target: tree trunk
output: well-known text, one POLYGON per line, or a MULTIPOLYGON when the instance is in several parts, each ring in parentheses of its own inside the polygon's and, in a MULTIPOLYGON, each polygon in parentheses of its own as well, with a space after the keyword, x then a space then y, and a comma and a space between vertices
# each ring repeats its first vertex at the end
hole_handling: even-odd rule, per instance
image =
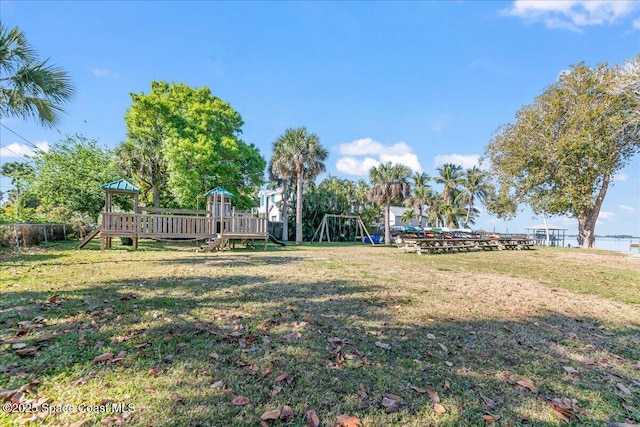
POLYGON ((389 245, 391 244, 390 235, 390 202, 387 202, 385 206, 384 215, 385 238, 385 245, 389 245))
POLYGON ((578 236, 577 236, 579 247, 587 249, 594 248, 595 238, 595 228, 597 219, 610 182, 610 177, 605 175, 602 186, 592 208, 587 212, 581 215, 577 215, 578 223, 578 236))
POLYGON ((297 189, 296 193, 297 197, 296 204, 296 232, 295 245, 301 245, 303 240, 302 235, 302 194, 303 180, 303 176, 302 172, 296 175, 296 183, 297 189))
POLYGON ((283 180, 282 209, 282 223, 283 221, 282 230, 282 241, 289 241, 288 234, 288 177, 284 177, 283 180))
POLYGON ((154 182, 154 183, 152 187, 152 192, 154 207, 157 209, 161 208, 160 207, 160 192, 158 184, 154 182))

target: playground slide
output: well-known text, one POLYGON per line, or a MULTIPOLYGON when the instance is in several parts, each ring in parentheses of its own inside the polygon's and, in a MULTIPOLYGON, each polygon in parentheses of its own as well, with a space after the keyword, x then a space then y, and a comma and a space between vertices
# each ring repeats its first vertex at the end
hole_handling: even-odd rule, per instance
POLYGON ((275 244, 282 246, 286 246, 286 243, 283 242, 277 239, 273 236, 270 233, 268 236, 270 241, 274 243, 275 244))

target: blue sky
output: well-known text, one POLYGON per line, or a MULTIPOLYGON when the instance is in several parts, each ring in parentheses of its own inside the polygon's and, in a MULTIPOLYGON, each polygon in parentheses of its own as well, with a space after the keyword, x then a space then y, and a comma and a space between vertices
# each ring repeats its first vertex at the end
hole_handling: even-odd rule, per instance
MULTIPOLYGON (((268 160, 272 142, 288 127, 308 126, 329 150, 328 174, 355 179, 365 177, 368 167, 387 160, 398 161, 433 176, 441 163, 452 162, 468 167, 475 163, 499 126, 513 121, 516 111, 530 102, 572 64, 622 63, 640 53, 640 2, 613 1, 443 2, 91 2, 21 1, 1 0, 0 15, 5 26, 18 26, 41 54, 70 73, 78 90, 59 129, 51 130, 17 119, 3 119, 3 124, 32 143, 44 147, 61 139, 64 134, 79 132, 112 148, 126 137, 124 114, 130 104, 130 93, 149 92, 151 80, 182 82, 195 87, 206 86, 240 113, 244 119, 243 140, 255 143, 268 160)), ((640 234, 640 158, 636 159, 617 176, 607 195, 596 230, 598 234, 640 234)), ((482 214, 476 226, 515 233, 543 221, 525 210, 514 220, 507 222, 482 214)), ((1 127, 2 162, 20 160, 11 153, 28 154, 27 142, 1 127)), ((578 223, 571 218, 553 218, 548 221, 575 232, 578 223)), ((6 191, 10 182, 2 177, 1 190, 6 191)))

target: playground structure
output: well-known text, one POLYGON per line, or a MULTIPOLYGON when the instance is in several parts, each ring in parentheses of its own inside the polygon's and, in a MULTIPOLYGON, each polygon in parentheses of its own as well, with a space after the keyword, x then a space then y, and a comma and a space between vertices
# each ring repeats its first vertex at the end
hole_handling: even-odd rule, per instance
MULTIPOLYGON (((319 232, 318 243, 321 243, 326 236, 327 243, 331 243, 331 234, 330 232, 333 227, 328 226, 330 221, 339 222, 339 228, 341 231, 346 227, 351 227, 355 225, 354 242, 364 239, 365 234, 369 238, 369 242, 373 245, 373 241, 362 220, 359 216, 349 215, 345 215, 325 214, 319 226, 316 230, 311 240, 312 243, 319 232)), ((335 236, 334 237, 334 241, 336 241, 335 236)))
POLYGON ((206 210, 194 210, 139 207, 138 196, 142 191, 123 179, 100 186, 105 192, 105 210, 102 215, 102 224, 78 246, 83 247, 100 233, 101 249, 111 248, 113 238, 131 238, 133 249, 137 249, 139 239, 144 238, 158 240, 202 240, 207 241, 209 249, 222 249, 230 240, 263 240, 266 249, 269 236, 267 230, 267 218, 254 215, 249 212, 237 210, 230 204, 233 194, 219 187, 213 189, 206 193, 206 210), (119 194, 133 196, 134 203, 133 212, 113 212, 113 196, 119 194))

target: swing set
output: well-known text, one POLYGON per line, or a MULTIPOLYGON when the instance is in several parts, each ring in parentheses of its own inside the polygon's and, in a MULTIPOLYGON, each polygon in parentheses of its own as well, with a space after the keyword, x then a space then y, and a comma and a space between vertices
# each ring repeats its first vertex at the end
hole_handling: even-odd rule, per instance
POLYGON ((325 214, 319 226, 316 230, 311 240, 312 243, 319 234, 318 243, 322 243, 323 239, 326 237, 327 242, 331 243, 331 237, 333 231, 333 240, 335 241, 346 238, 347 234, 346 232, 354 230, 354 242, 358 242, 358 239, 363 240, 365 235, 369 238, 369 242, 373 245, 375 245, 369 233, 362 220, 359 216, 349 215, 345 215, 325 214), (338 239, 336 239, 336 230, 338 233, 338 239))

